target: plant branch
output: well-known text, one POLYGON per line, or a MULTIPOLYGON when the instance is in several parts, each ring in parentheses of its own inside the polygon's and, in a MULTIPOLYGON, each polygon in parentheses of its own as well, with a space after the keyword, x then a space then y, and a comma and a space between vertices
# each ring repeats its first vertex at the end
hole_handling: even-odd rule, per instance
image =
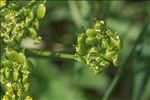
POLYGON ((54 57, 59 58, 70 59, 74 59, 75 58, 73 54, 67 54, 58 52, 54 52, 45 50, 33 49, 25 49, 25 52, 26 56, 31 57, 43 57, 48 58, 52 57, 56 58, 54 57))

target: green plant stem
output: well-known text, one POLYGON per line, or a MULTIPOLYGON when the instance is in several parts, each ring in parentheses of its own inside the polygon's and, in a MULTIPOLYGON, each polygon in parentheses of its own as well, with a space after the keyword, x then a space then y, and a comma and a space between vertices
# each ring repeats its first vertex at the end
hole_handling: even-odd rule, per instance
POLYGON ((73 54, 68 54, 57 52, 48 51, 44 50, 34 49, 25 49, 25 54, 29 57, 43 57, 48 58, 52 57, 57 58, 72 59, 76 59, 75 58, 73 54))
POLYGON ((149 32, 149 30, 148 30, 150 27, 150 21, 147 21, 147 22, 144 27, 143 27, 141 32, 136 41, 129 55, 126 60, 120 68, 119 70, 118 68, 118 72, 115 76, 110 85, 108 89, 104 95, 102 99, 103 100, 108 100, 108 99, 110 96, 117 83, 123 74, 124 71, 127 70, 128 66, 127 66, 132 60, 133 56, 135 53, 136 48, 139 43, 141 43, 142 40, 146 33, 147 35, 149 32))
POLYGON ((102 99, 103 100, 108 100, 108 98, 110 95, 115 86, 117 82, 120 78, 120 75, 118 74, 117 73, 113 80, 109 87, 109 88, 102 99))

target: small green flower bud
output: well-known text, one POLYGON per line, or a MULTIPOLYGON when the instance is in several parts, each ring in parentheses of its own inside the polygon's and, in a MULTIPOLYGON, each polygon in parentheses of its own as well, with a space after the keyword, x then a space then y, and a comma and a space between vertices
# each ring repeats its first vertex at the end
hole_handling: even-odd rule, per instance
POLYGON ((94 24, 94 29, 99 32, 102 32, 103 29, 104 31, 105 27, 104 21, 97 21, 95 25, 94 24))
POLYGON ((26 92, 29 88, 29 83, 25 83, 24 86, 26 92))
POLYGON ((2 99, 3 100, 9 100, 9 99, 7 95, 4 95, 2 99))
POLYGON ((14 93, 12 96, 12 99, 15 100, 16 97, 14 93))
POLYGON ((103 65, 103 68, 108 67, 110 63, 107 61, 103 60, 99 63, 102 67, 103 65))
POLYGON ((18 97, 19 95, 19 98, 22 94, 22 90, 20 89, 18 89, 17 94, 18 97))
POLYGON ((0 3, 0 7, 2 7, 6 5, 6 0, 1 0, 0 3))
POLYGON ((7 66, 5 69, 5 76, 8 80, 10 74, 10 70, 7 66))
POLYGON ((84 34, 79 34, 78 37, 77 41, 79 44, 79 46, 83 45, 85 43, 85 39, 86 39, 84 34))
POLYGON ((32 9, 29 14, 29 19, 32 20, 33 20, 34 16, 33 11, 32 9))
POLYGON ((32 100, 32 97, 28 96, 26 96, 25 100, 32 100))
POLYGON ((34 41, 35 44, 39 44, 41 39, 41 37, 37 37, 34 41))
POLYGON ((36 18, 33 22, 34 27, 37 29, 39 29, 39 22, 36 18))
POLYGON ((16 68, 13 73, 13 77, 15 81, 18 79, 18 74, 19 76, 18 71, 16 68))
POLYGON ((119 65, 120 65, 118 58, 118 56, 114 56, 116 57, 113 57, 113 65, 117 67, 119 65))
POLYGON ((97 38, 95 37, 87 37, 86 39, 86 43, 89 45, 93 45, 97 42, 97 38))
POLYGON ((86 33, 87 36, 95 36, 96 34, 96 32, 94 30, 89 28, 90 29, 87 29, 85 33, 86 33))
POLYGON ((35 39, 37 37, 35 29, 31 28, 27 29, 29 30, 29 34, 28 32, 29 37, 32 37, 30 38, 35 39))
POLYGON ((28 77, 28 75, 24 74, 23 73, 23 77, 22 82, 25 83, 27 81, 28 77))
POLYGON ((45 5, 42 3, 38 5, 37 10, 37 16, 40 20, 41 19, 45 16, 46 10, 45 5))
POLYGON ((89 49, 89 53, 98 53, 98 51, 96 47, 91 47, 93 48, 89 49))
POLYGON ((22 63, 23 65, 26 61, 26 58, 24 54, 23 53, 19 53, 17 59, 18 57, 18 62, 22 63))
POLYGON ((8 39, 10 40, 4 39, 4 42, 10 46, 12 46, 16 44, 14 41, 15 40, 8 39))

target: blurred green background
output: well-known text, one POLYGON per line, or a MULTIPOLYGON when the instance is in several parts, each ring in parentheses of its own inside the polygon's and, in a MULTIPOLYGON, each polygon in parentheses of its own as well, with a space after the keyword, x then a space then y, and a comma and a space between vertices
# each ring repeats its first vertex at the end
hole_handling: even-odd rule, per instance
MULTIPOLYGON (((122 42, 122 48, 120 54, 120 60, 121 64, 117 69, 111 66, 99 74, 94 76, 88 66, 85 65, 73 60, 50 58, 50 59, 29 57, 29 61, 32 61, 33 67, 30 82, 31 85, 28 94, 32 96, 34 100, 101 100, 104 95, 109 87, 118 70, 121 69, 121 76, 113 90, 110 96, 109 100, 150 100, 150 36, 150 1, 121 1, 106 1, 66 1, 50 1, 50 0, 46 2, 46 6, 47 10, 45 18, 40 21, 40 29, 38 32, 42 39, 42 43, 38 46, 30 46, 30 47, 34 48, 71 53, 71 54, 75 53, 76 37, 76 33, 84 31, 85 27, 91 26, 94 21, 94 17, 98 20, 105 20, 109 28, 116 32, 120 35, 122 42)), ((23 43, 24 46, 29 46, 29 44, 23 43)))

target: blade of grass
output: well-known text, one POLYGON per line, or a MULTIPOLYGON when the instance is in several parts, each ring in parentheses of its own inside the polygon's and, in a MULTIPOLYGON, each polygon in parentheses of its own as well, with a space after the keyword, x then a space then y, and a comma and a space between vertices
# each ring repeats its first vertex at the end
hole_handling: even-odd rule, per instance
POLYGON ((69 7, 71 11, 70 11, 72 15, 74 22, 78 28, 80 28, 83 22, 83 19, 80 13, 79 8, 77 5, 77 1, 71 1, 69 0, 68 3, 69 7))

